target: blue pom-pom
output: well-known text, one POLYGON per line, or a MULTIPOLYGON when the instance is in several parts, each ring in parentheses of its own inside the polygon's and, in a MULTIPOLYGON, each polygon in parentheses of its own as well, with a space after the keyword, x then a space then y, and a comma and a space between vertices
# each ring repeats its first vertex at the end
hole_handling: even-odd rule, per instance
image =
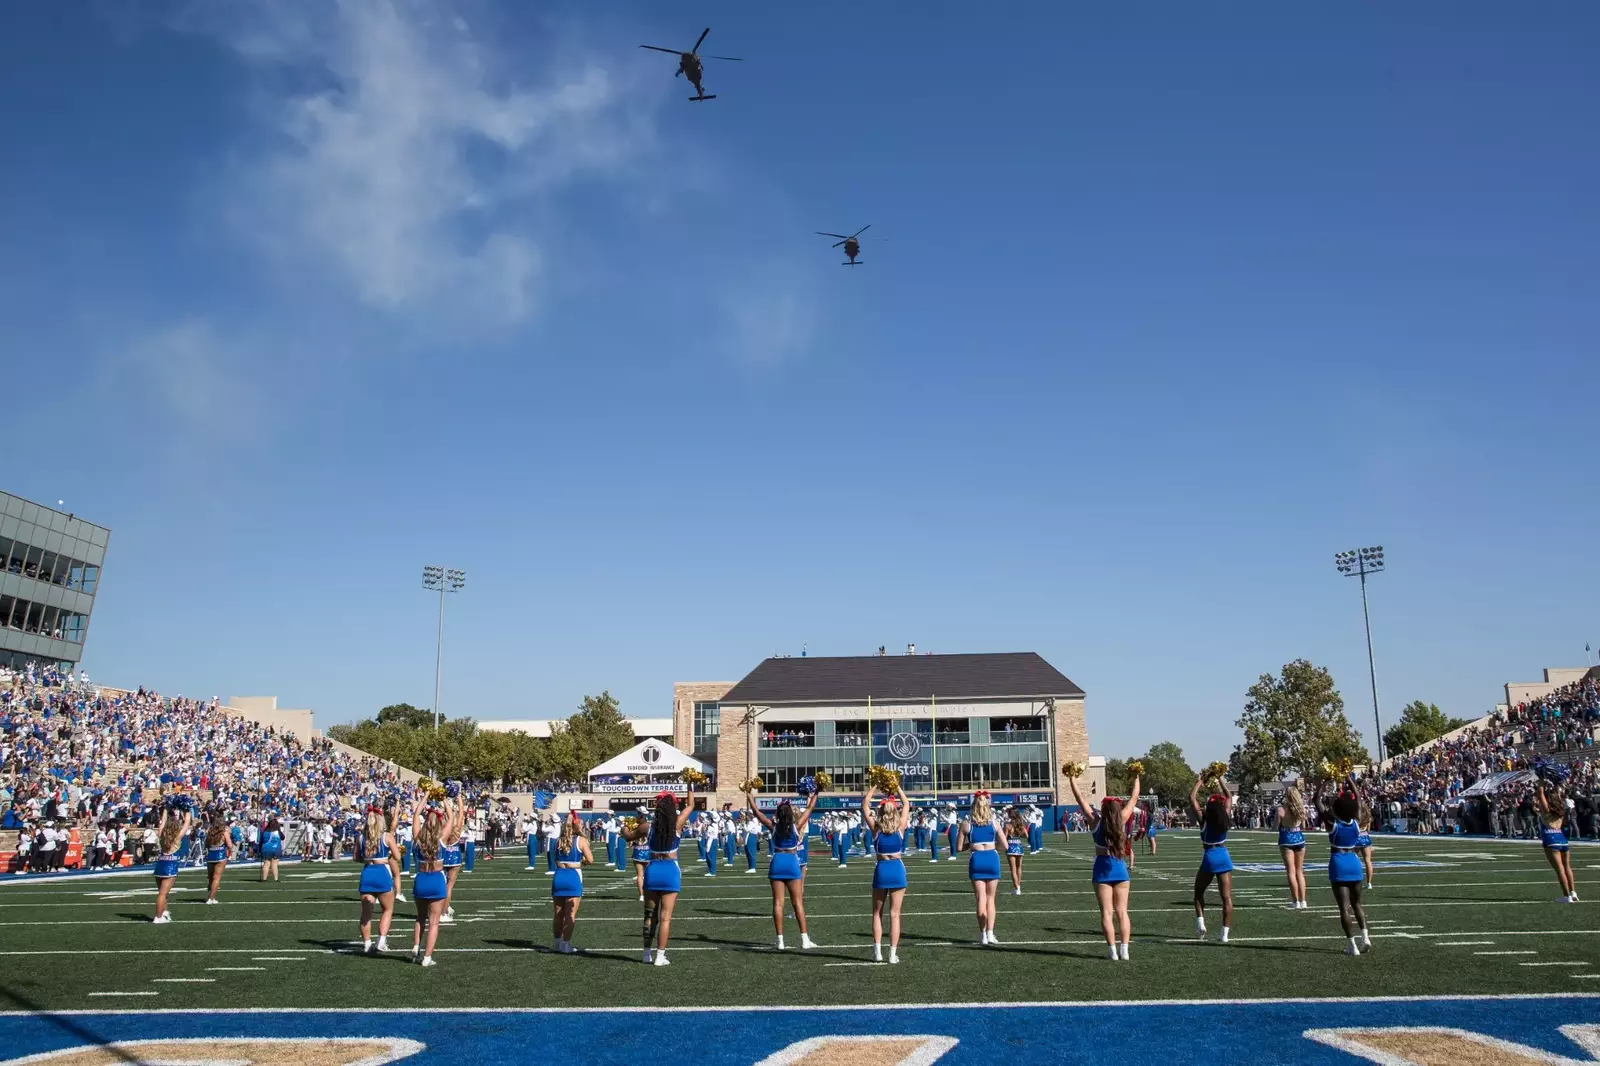
POLYGON ((446 796, 452 799, 459 798, 461 791, 461 782, 454 780, 450 780, 445 783, 446 796))
POLYGON ((796 787, 796 792, 803 797, 808 797, 817 791, 815 777, 807 774, 798 781, 796 787))

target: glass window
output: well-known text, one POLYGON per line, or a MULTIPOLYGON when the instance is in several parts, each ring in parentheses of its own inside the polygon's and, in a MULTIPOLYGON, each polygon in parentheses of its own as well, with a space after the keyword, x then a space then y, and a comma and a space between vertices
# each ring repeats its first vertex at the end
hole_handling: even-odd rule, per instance
POLYGON ((11 618, 15 609, 16 599, 8 595, 0 595, 0 628, 11 628, 11 618))
POLYGON ((40 633, 55 639, 63 639, 58 626, 58 617, 61 609, 51 606, 45 606, 41 620, 40 633))
POLYGON ((39 581, 54 582, 54 572, 60 558, 56 552, 46 550, 42 553, 39 574, 39 581))
POLYGON ((720 733, 720 703, 713 701, 698 701, 694 703, 693 718, 693 746, 695 753, 717 753, 720 733))
POLYGON ((6 561, 6 567, 10 572, 18 574, 22 573, 26 551, 26 545, 19 540, 10 542, 9 557, 6 561))
POLYGON ((835 742, 837 746, 846 747, 866 747, 867 733, 867 727, 865 721, 837 721, 835 725, 835 742))
POLYGON ((66 614, 63 627, 64 639, 79 644, 83 643, 88 618, 82 614, 66 614))
POLYGON ((27 550, 24 560, 22 572, 26 577, 38 579, 39 569, 43 554, 43 549, 30 546, 27 550))
POLYGON ((67 584, 69 589, 81 589, 84 576, 84 563, 77 559, 71 559, 67 584))
POLYGON ((82 590, 85 594, 92 595, 95 593, 100 567, 96 566, 85 566, 84 573, 82 590))
POLYGON ((761 747, 795 748, 815 746, 815 724, 810 722, 761 722, 759 741, 761 747))

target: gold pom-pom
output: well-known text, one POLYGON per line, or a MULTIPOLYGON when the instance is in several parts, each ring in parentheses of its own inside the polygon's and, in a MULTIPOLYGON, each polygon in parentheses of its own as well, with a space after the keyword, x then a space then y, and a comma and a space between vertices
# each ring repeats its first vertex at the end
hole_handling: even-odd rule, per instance
POLYGON ((1228 767, 1226 763, 1219 761, 1215 761, 1208 765, 1204 776, 1207 780, 1221 783, 1228 771, 1228 767))
POLYGON ((625 821, 625 827, 626 831, 629 836, 636 836, 645 823, 641 817, 635 816, 629 816, 625 821))
POLYGON ((739 790, 746 793, 750 793, 761 791, 764 787, 764 782, 761 777, 755 776, 742 781, 739 786, 739 790))
POLYGON ((865 776, 868 786, 877 791, 892 793, 897 793, 900 789, 900 774, 895 770, 886 766, 870 765, 866 770, 865 776))
POLYGON ((1142 777, 1145 771, 1145 767, 1142 761, 1137 759, 1128 761, 1126 765, 1128 773, 1135 778, 1142 777))
POLYGON ((1074 779, 1081 778, 1086 769, 1085 763, 1073 761, 1067 761, 1061 767, 1061 772, 1069 778, 1074 779))
POLYGON ((813 777, 816 788, 818 792, 827 791, 832 787, 832 782, 831 775, 824 772, 818 772, 813 777))
POLYGON ((691 768, 686 768, 679 775, 681 780, 692 788, 700 788, 706 786, 710 780, 709 776, 698 770, 691 768))
POLYGON ((1334 776, 1339 780, 1343 780, 1352 776, 1353 772, 1353 764, 1351 759, 1346 757, 1341 759, 1333 765, 1334 776))

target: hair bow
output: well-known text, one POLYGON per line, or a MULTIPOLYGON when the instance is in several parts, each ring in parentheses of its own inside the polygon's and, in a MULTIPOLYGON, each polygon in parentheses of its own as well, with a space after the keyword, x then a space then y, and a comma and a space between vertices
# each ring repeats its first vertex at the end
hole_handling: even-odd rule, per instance
POLYGON ((657 802, 664 801, 675 802, 675 797, 673 793, 668 790, 663 790, 656 795, 657 802))
POLYGON ((974 793, 974 798, 982 797, 987 798, 991 797, 989 791, 980 789, 974 793))

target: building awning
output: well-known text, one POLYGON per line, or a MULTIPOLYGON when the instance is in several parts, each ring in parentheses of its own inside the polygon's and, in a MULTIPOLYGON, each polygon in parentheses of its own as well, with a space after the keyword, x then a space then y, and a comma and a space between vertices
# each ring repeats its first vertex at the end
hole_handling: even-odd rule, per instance
POLYGON ((666 743, 655 740, 645 740, 587 772, 588 777, 631 774, 645 775, 678 773, 686 769, 694 769, 710 775, 714 772, 714 768, 666 743))

